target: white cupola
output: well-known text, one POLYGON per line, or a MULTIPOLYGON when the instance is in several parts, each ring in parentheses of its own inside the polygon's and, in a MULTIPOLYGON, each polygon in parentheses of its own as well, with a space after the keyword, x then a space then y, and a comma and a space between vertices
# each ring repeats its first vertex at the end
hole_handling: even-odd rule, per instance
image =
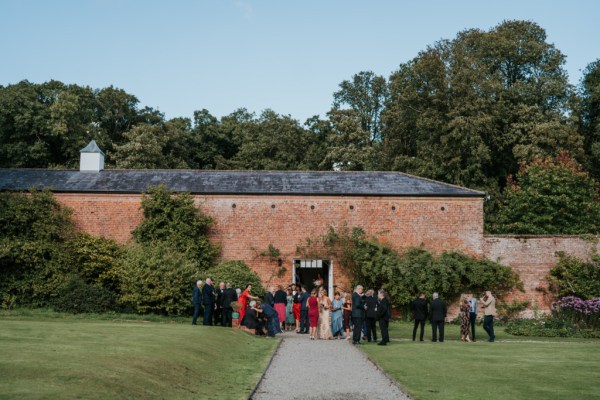
POLYGON ((100 149, 94 140, 91 140, 87 146, 80 150, 80 171, 98 172, 104 169, 104 153, 100 149))

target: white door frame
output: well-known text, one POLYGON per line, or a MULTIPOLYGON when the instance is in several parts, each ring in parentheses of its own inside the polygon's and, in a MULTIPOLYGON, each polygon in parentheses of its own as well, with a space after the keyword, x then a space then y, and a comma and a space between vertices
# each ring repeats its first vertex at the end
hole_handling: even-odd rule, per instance
MULTIPOLYGON (((328 261, 329 263, 328 276, 328 289, 327 287, 329 299, 333 299, 334 295, 333 290, 333 260, 329 259, 330 260, 320 260, 323 261, 328 261)), ((292 282, 297 284, 296 279, 296 265, 295 261, 297 260, 304 261, 319 261, 317 260, 313 260, 294 258, 296 259, 292 259, 292 282)))

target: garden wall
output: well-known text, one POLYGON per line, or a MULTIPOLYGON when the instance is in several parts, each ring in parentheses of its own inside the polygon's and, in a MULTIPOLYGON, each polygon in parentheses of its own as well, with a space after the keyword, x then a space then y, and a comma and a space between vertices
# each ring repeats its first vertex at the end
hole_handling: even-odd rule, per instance
MULTIPOLYGON (((484 255, 489 259, 511 267, 518 273, 524 284, 525 293, 517 291, 508 296, 507 301, 529 301, 532 305, 537 304, 540 310, 548 311, 552 300, 547 293, 548 283, 545 278, 557 261, 556 252, 564 252, 582 259, 588 259, 593 248, 600 249, 597 240, 588 240, 578 236, 539 236, 517 235, 485 235, 483 242, 484 255)), ((525 316, 533 314, 532 308, 525 316)))

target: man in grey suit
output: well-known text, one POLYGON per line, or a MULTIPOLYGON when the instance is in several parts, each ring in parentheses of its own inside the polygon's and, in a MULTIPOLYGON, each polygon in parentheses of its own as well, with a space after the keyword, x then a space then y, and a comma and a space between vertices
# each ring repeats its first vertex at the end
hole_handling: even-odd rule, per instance
POLYGON ((444 301, 440 300, 438 293, 432 293, 433 300, 430 306, 430 312, 432 328, 432 341, 435 342, 438 340, 437 332, 439 329, 439 342, 444 342, 444 326, 445 320, 447 313, 447 307, 444 301))
POLYGON ((363 286, 357 285, 352 296, 352 318, 354 327, 353 334, 353 344, 360 344, 361 335, 361 331, 363 323, 365 316, 365 303, 363 294, 363 286))

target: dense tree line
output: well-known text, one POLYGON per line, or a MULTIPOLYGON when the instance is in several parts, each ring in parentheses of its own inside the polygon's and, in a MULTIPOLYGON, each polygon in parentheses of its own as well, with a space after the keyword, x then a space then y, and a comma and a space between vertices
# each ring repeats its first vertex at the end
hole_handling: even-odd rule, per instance
MULTIPOLYGON (((410 61, 403 63, 387 78, 365 70, 342 82, 333 96, 332 108, 324 117, 315 116, 303 122, 267 109, 258 115, 242 108, 218 119, 205 109, 194 112, 193 118, 178 117, 168 120, 157 110, 141 106, 135 96, 113 87, 95 89, 53 81, 37 84, 26 81, 0 88, 0 167, 76 168, 78 161, 78 151, 93 138, 107 154, 106 168, 162 168, 312 170, 389 170, 400 171, 486 191, 491 195, 486 207, 489 229, 509 229, 509 222, 495 223, 507 201, 506 188, 519 181, 519 173, 531 164, 548 165, 560 155, 578 165, 575 169, 597 190, 600 177, 600 59, 589 64, 578 87, 569 84, 565 67, 565 55, 548 41, 544 29, 529 21, 506 21, 488 30, 470 29, 458 33, 454 39, 441 40, 429 46, 410 61)), ((586 232, 596 232, 600 223, 595 220, 591 227, 581 228, 586 232)))

